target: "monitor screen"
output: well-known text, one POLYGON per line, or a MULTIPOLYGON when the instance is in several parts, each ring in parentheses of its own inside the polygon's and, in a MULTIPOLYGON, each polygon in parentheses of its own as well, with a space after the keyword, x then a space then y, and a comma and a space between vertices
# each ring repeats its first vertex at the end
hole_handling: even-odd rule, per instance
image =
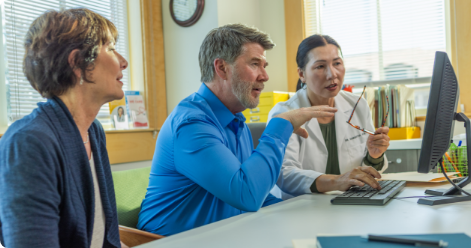
POLYGON ((459 93, 459 86, 453 68, 449 59, 445 52, 436 52, 433 71, 426 117, 418 167, 418 172, 423 173, 427 173, 436 166, 449 147, 453 136, 454 124, 454 118, 458 103, 459 93))

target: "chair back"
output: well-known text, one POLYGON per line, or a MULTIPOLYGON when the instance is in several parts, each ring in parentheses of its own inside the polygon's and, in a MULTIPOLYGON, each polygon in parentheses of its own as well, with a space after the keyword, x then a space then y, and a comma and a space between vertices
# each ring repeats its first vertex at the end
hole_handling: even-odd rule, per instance
POLYGON ((249 128, 252 135, 252 137, 254 149, 258 146, 260 137, 263 133, 266 126, 266 123, 264 122, 260 122, 258 123, 247 123, 248 128, 249 128))
POLYGON ((149 178, 151 167, 112 172, 113 177, 116 200, 118 219, 119 224, 128 227, 136 228, 138 221, 138 215, 140 211, 141 205, 146 193, 149 181, 149 178))

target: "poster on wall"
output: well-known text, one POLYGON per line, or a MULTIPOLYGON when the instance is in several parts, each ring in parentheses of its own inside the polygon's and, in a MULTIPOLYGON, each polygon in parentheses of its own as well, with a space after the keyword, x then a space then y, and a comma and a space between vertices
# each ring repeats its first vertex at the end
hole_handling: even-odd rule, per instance
POLYGON ((129 125, 128 116, 126 108, 126 102, 124 96, 123 99, 113 101, 109 102, 109 106, 111 121, 112 124, 115 129, 120 130, 129 129, 129 125))
POLYGON ((128 115, 133 127, 136 128, 149 128, 147 115, 143 98, 139 91, 125 91, 125 98, 128 115))

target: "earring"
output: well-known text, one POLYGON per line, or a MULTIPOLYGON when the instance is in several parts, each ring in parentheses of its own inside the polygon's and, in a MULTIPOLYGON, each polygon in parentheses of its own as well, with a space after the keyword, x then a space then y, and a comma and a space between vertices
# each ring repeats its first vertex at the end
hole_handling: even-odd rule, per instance
POLYGON ((83 78, 80 78, 80 83, 79 81, 80 85, 83 85, 83 78))

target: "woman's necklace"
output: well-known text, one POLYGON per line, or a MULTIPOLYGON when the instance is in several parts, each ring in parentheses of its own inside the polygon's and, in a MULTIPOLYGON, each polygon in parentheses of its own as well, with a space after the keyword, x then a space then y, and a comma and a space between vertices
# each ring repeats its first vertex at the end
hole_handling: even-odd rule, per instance
POLYGON ((87 144, 89 141, 89 136, 87 131, 87 139, 84 143, 83 141, 83 144, 87 144))

